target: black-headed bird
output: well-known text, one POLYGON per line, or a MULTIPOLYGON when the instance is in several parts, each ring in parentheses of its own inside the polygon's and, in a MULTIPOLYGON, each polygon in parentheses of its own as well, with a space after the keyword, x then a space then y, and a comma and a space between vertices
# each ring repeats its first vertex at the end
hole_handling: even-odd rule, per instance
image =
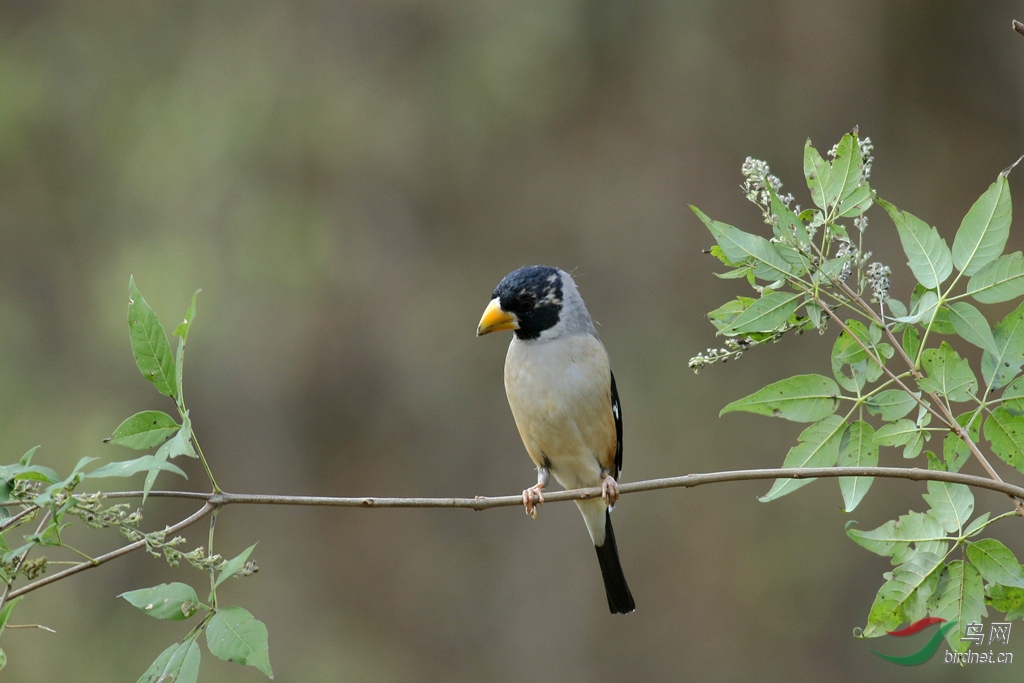
POLYGON ((575 501, 585 520, 600 563, 609 607, 613 614, 634 612, 635 605, 622 570, 609 513, 619 495, 617 481, 622 465, 622 415, 610 361, 572 277, 563 270, 545 266, 529 266, 510 273, 497 286, 479 324, 477 335, 511 329, 514 334, 505 360, 504 377, 507 398, 524 445, 538 470, 537 484, 523 491, 523 500, 527 513, 536 516, 535 506, 544 502, 542 490, 548 485, 551 474, 565 489, 601 487, 603 497, 575 501))

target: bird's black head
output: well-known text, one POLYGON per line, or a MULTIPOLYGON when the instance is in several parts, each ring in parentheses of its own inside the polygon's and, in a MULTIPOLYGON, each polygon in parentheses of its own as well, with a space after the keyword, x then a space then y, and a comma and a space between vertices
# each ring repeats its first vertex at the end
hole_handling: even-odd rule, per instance
POLYGON ((501 309, 516 316, 519 326, 514 333, 519 339, 528 340, 538 338, 543 331, 549 329, 558 323, 563 301, 562 278, 558 269, 546 266, 529 266, 517 270, 504 277, 493 292, 493 297, 499 300, 501 309))

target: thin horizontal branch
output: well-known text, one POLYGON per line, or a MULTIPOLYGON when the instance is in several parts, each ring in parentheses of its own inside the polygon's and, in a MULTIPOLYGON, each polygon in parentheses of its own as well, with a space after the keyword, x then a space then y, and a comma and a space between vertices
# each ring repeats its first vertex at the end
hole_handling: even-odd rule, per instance
MULTIPOLYGON (((728 471, 688 475, 619 484, 620 494, 682 487, 687 488, 718 483, 782 478, 803 479, 857 476, 905 479, 916 481, 930 480, 957 483, 998 492, 1024 500, 1024 487, 973 475, 911 468, 873 467, 829 467, 825 468, 778 468, 728 471)), ((476 510, 523 505, 523 495, 465 498, 337 497, 297 496, 264 494, 206 493, 181 491, 150 491, 148 497, 202 500, 206 503, 193 514, 167 529, 168 534, 176 533, 201 519, 219 507, 230 504, 352 507, 365 508, 466 508, 476 510)), ((87 562, 81 563, 10 592, 8 599, 17 597, 69 576, 94 567, 144 547, 146 541, 136 541, 87 562)), ((544 502, 558 502, 601 497, 600 487, 546 493, 544 502)), ((127 499, 144 497, 142 491, 106 492, 105 498, 127 499)))
MULTIPOLYGON (((907 479, 916 481, 931 480, 963 484, 977 488, 987 489, 1024 499, 1024 487, 973 475, 914 468, 868 467, 830 467, 826 468, 780 468, 728 471, 688 475, 619 484, 620 494, 680 487, 688 488, 715 483, 782 478, 802 479, 857 476, 907 479)), ((208 493, 165 491, 151 491, 148 496, 205 500, 212 505, 225 505, 232 504, 355 507, 364 508, 467 508, 476 510, 523 505, 522 495, 464 498, 344 497, 296 496, 266 494, 208 493)), ((601 496, 601 488, 590 488, 544 493, 545 503, 594 498, 601 496)), ((142 498, 142 491, 128 491, 104 494, 109 498, 142 498)))

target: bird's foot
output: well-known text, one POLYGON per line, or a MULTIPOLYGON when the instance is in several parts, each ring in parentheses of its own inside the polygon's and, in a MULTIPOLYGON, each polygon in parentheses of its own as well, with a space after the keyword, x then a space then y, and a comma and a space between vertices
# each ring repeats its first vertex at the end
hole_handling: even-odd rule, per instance
POLYGON ((605 474, 601 484, 602 493, 602 497, 609 507, 614 506, 619 497, 619 488, 615 479, 611 475, 605 474))
POLYGON ((544 503, 544 499, 542 491, 542 486, 538 484, 523 491, 523 502, 526 513, 535 519, 537 515, 536 507, 544 503))

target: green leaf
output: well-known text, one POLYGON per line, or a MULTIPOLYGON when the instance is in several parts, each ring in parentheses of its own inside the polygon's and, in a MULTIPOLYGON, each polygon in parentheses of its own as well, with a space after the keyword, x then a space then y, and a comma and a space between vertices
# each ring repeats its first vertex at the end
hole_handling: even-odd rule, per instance
POLYGON ((954 329, 958 335, 966 341, 992 354, 997 354, 998 350, 993 334, 984 315, 974 306, 965 302, 957 302, 950 307, 949 316, 954 329))
MULTIPOLYGON (((842 417, 830 415, 805 429, 798 438, 798 445, 790 449, 783 463, 783 468, 816 467, 831 467, 837 464, 846 424, 842 417)), ((762 502, 768 502, 783 496, 814 481, 814 479, 776 479, 770 491, 758 499, 762 502)))
POLYGON ((187 411, 183 416, 182 426, 176 434, 162 445, 155 454, 158 459, 164 460, 183 455, 194 458, 197 456, 191 441, 192 435, 191 424, 187 411))
POLYGON ((245 609, 236 606, 219 609, 210 621, 206 631, 208 649, 211 653, 223 660, 253 666, 269 677, 273 676, 269 660, 267 629, 263 623, 257 620, 245 609))
POLYGON ((0 478, 5 479, 40 481, 50 484, 60 481, 59 475, 51 468, 39 465, 23 465, 19 463, 5 466, 0 466, 0 478))
POLYGON ((965 216, 955 237, 952 249, 953 264, 965 275, 971 276, 1000 256, 1004 250, 1009 234, 1012 210, 1010 193, 1006 177, 1001 174, 974 204, 965 216))
POLYGON ((188 639, 181 643, 176 643, 164 650, 142 676, 137 683, 197 683, 201 657, 201 653, 197 642, 193 639, 188 639))
POLYGON ((984 436, 990 442, 992 451, 1005 462, 1019 471, 1024 473, 1024 416, 1016 415, 1010 412, 1003 407, 998 407, 989 415, 984 424, 984 436))
POLYGON ((915 287, 910 301, 911 307, 911 314, 894 318, 898 322, 914 324, 923 322, 925 324, 933 323, 934 317, 939 313, 938 304, 938 295, 934 290, 926 289, 920 284, 915 287))
POLYGON ((885 301, 885 306, 889 309, 890 313, 889 317, 898 317, 907 315, 907 310, 905 305, 897 299, 891 297, 885 301))
POLYGON ((804 159, 804 172, 812 199, 816 205, 822 209, 826 209, 828 204, 824 190, 829 184, 829 179, 831 172, 831 166, 820 155, 808 139, 805 144, 804 159))
MULTIPOLYGON (((968 444, 953 432, 949 432, 943 439, 943 457, 947 471, 957 472, 970 457, 971 453, 968 444)), ((957 417, 957 421, 961 427, 966 428, 971 420, 968 432, 971 440, 978 444, 981 430, 981 418, 973 412, 969 412, 957 417)))
POLYGON ((8 624, 11 615, 18 602, 21 602, 23 595, 6 602, 0 612, 0 634, 8 624))
POLYGON ((768 190, 770 194, 772 213, 779 219, 775 227, 782 235, 793 238, 802 249, 809 251, 810 247, 810 239, 803 221, 787 206, 780 200, 774 188, 769 184, 768 190))
POLYGON ((744 333, 771 332, 783 326, 799 306, 802 295, 798 293, 791 293, 771 292, 754 302, 751 306, 738 316, 731 326, 722 330, 722 334, 731 336, 744 333))
POLYGON ((839 203, 848 198, 861 187, 863 165, 859 145, 854 134, 846 133, 837 145, 828 179, 823 188, 824 200, 828 207, 839 203))
MULTIPOLYGON (((788 241, 785 243, 773 243, 774 248, 791 267, 791 275, 801 276, 806 274, 809 268, 810 260, 794 247, 789 245, 788 241)), ((778 232, 778 225, 776 224, 774 229, 778 232)))
POLYGON ((9 563, 13 560, 23 555, 32 549, 37 544, 34 540, 29 542, 17 548, 5 552, 2 559, 5 564, 9 563))
POLYGON ((1024 415, 1024 378, 1018 378, 1008 385, 1004 390, 1001 397, 1001 406, 1016 415, 1024 415))
POLYGON ((715 276, 721 279, 735 279, 747 277, 749 280, 752 275, 752 266, 740 263, 741 264, 734 263, 727 258, 721 247, 716 244, 706 251, 732 270, 722 273, 716 273, 715 276))
POLYGON ((183 583, 176 582, 168 584, 164 583, 156 586, 126 592, 118 595, 148 615, 158 619, 171 620, 183 620, 192 616, 199 608, 199 598, 192 587, 183 583))
POLYGON ((144 455, 136 459, 109 463, 87 474, 87 478, 128 477, 143 471, 162 470, 173 472, 187 479, 186 473, 176 466, 159 459, 153 455, 144 455))
POLYGON ((1024 574, 1022 574, 1021 566, 1012 552, 998 540, 992 538, 989 538, 967 543, 967 554, 970 561, 979 571, 982 577, 986 582, 1000 584, 1011 587, 1024 588, 1024 574))
POLYGON ((829 206, 834 205, 849 187, 851 191, 859 182, 862 170, 861 163, 853 163, 853 148, 858 147, 857 151, 859 156, 859 147, 855 144, 852 134, 846 134, 837 144, 828 179, 822 188, 824 203, 829 206))
POLYGON ((222 568, 213 588, 219 587, 226 579, 230 578, 243 568, 251 553, 255 549, 256 545, 254 543, 237 556, 226 562, 222 568))
POLYGON ((35 453, 40 447, 40 445, 36 445, 24 453, 20 460, 20 464, 27 467, 31 464, 31 460, 35 453))
POLYGON ((748 309, 756 299, 748 297, 739 297, 728 302, 708 313, 707 317, 718 330, 731 326, 738 316, 748 309))
POLYGON ((183 338, 179 338, 177 350, 175 356, 175 400, 179 410, 184 410, 183 383, 183 369, 185 342, 183 338))
POLYGON ((1002 256, 986 265, 976 272, 969 282, 967 288, 967 293, 981 303, 989 304, 1007 301, 1014 299, 1024 294, 1024 255, 1019 251, 1011 254, 1002 256))
POLYGON ((876 430, 874 436, 875 443, 886 446, 904 446, 904 458, 912 458, 917 456, 923 447, 924 441, 924 433, 918 425, 909 419, 901 419, 885 425, 876 430))
POLYGON ((806 315, 810 326, 805 329, 820 329, 821 325, 821 319, 822 311, 821 307, 813 303, 807 303, 805 306, 806 315))
POLYGON ((960 533, 966 524, 974 508, 974 496, 966 485, 935 481, 927 481, 927 493, 922 495, 924 499, 930 506, 929 515, 937 519, 946 531, 960 533))
POLYGON ((983 353, 981 366, 983 379, 987 385, 994 389, 1004 386, 1016 377, 1024 364, 1024 304, 1022 304, 996 324, 993 332, 997 350, 997 354, 983 353))
POLYGON ((963 532, 964 537, 969 537, 980 532, 987 524, 990 516, 989 512, 986 512, 974 519, 963 532))
POLYGON ((832 351, 831 364, 835 379, 841 386, 849 391, 861 390, 867 382, 877 380, 884 369, 872 360, 872 356, 883 363, 894 354, 891 345, 878 343, 881 337, 881 329, 873 325, 869 328, 858 320, 848 320, 846 324, 849 331, 844 330, 837 338, 832 351), (850 374, 846 375, 843 371, 844 366, 850 366, 850 374), (866 351, 864 346, 871 350, 871 355, 866 351))
POLYGON ((943 618, 949 621, 957 620, 957 626, 947 633, 947 642, 951 650, 960 651, 967 649, 968 641, 963 641, 964 629, 967 624, 980 621, 988 614, 985 606, 983 582, 978 570, 972 565, 956 560, 948 564, 942 574, 930 604, 930 612, 932 616, 943 618))
POLYGON ((910 560, 893 571, 888 581, 879 589, 869 615, 867 625, 863 631, 863 637, 877 637, 895 629, 904 621, 915 621, 925 616, 927 612, 927 604, 938 584, 943 557, 931 552, 923 552, 916 555, 910 560))
POLYGON ((191 303, 186 312, 184 320, 174 329, 174 335, 178 337, 178 344, 175 356, 175 392, 176 402, 180 411, 184 411, 183 384, 183 374, 184 352, 188 331, 196 312, 196 301, 198 294, 203 290, 199 289, 193 295, 191 303))
POLYGON ((869 185, 866 182, 861 185, 857 186, 848 196, 841 201, 838 211, 838 217, 852 217, 861 215, 873 204, 873 195, 869 185))
MULTIPOLYGON (((195 458, 197 455, 192 445, 192 440, 191 424, 188 411, 183 411, 182 416, 182 425, 178 432, 158 449, 154 457, 164 462, 171 458, 183 455, 195 458)), ((160 470, 152 468, 147 474, 143 489, 143 501, 144 503, 155 482, 160 470)))
MULTIPOLYGON (((56 520, 51 520, 42 532, 43 533, 26 535, 26 539, 43 546, 54 547, 63 545, 60 533, 71 524, 61 524, 56 520)), ((37 496, 32 502, 42 507, 41 496, 37 496)), ((49 500, 44 504, 50 504, 49 500)))
POLYGON ((895 224, 908 260, 908 264, 918 281, 927 289, 937 289, 952 272, 952 255, 946 243, 939 235, 937 230, 909 213, 901 211, 891 204, 881 199, 876 199, 877 203, 885 209, 895 224))
POLYGON ((929 514, 914 512, 910 512, 895 520, 891 520, 871 531, 861 531, 852 527, 854 522, 848 523, 846 530, 849 537, 855 542, 870 551, 879 555, 892 557, 892 564, 897 565, 905 563, 917 554, 924 552, 944 556, 948 549, 948 542, 940 522, 929 514))
POLYGON ((832 379, 819 375, 809 374, 795 376, 773 383, 750 395, 729 404, 722 409, 721 414, 737 411, 744 411, 762 415, 778 417, 799 422, 815 422, 835 412, 839 403, 839 388, 832 379))
MULTIPOLYGON (((82 471, 86 465, 98 459, 94 457, 83 456, 76 464, 69 475, 64 479, 54 483, 47 487, 43 493, 35 498, 34 501, 37 505, 49 504, 53 499, 53 495, 62 491, 69 491, 75 488, 85 479, 86 475, 82 471)), ((59 512, 62 513, 75 504, 69 498, 59 512)))
POLYGON ((202 292, 202 289, 197 289, 194 293, 184 318, 182 322, 178 324, 174 330, 173 334, 178 337, 184 342, 187 337, 188 331, 196 313, 196 304, 198 294, 202 292))
POLYGON ((166 333, 156 315, 139 292, 132 276, 129 285, 129 296, 128 319, 132 351, 140 371, 146 379, 153 383, 160 393, 169 397, 175 397, 174 361, 166 333))
POLYGON ((841 279, 841 274, 844 269, 850 262, 848 258, 832 258, 821 262, 818 268, 813 275, 812 282, 817 285, 833 286, 833 284, 841 279))
MULTIPOLYGON (((950 311, 948 307, 936 305, 932 314, 930 326, 933 333, 947 335, 952 335, 956 332, 950 320, 950 311)), ((928 316, 926 315, 923 322, 927 324, 928 316)))
POLYGON ((884 421, 893 421, 906 416, 919 403, 914 396, 902 390, 894 389, 881 391, 877 394, 868 397, 865 402, 869 414, 880 416, 884 421))
POLYGON ((921 345, 920 334, 914 326, 909 326, 904 329, 902 341, 904 349, 910 359, 916 359, 918 355, 921 345))
MULTIPOLYGON (((715 277, 722 279, 740 279, 745 278, 753 285, 753 267, 749 265, 742 265, 737 267, 733 270, 722 273, 714 273, 715 277)), ((712 251, 720 248, 716 246, 712 247, 712 251)))
MULTIPOLYGON (((871 425, 863 421, 856 421, 850 424, 843 437, 839 455, 839 465, 843 467, 859 466, 868 467, 875 467, 878 463, 878 446, 873 442, 874 430, 871 425)), ((849 513, 854 510, 867 492, 873 481, 873 477, 839 477, 839 483, 844 502, 844 510, 849 513)))
POLYGON ((709 218, 695 206, 690 207, 704 223, 711 233, 727 258, 735 264, 748 263, 754 265, 754 275, 762 279, 772 281, 782 279, 792 271, 788 263, 769 241, 762 237, 745 232, 732 226, 709 218))
POLYGON ((977 388, 977 381, 967 361, 961 358, 948 343, 942 342, 939 348, 926 349, 922 354, 922 365, 927 376, 917 381, 922 390, 942 396, 953 402, 964 402, 972 399, 977 388))
POLYGON ((847 320, 847 326, 854 332, 854 336, 845 331, 841 332, 834 343, 831 355, 831 365, 835 379, 841 386, 849 391, 856 391, 864 387, 867 379, 866 375, 868 362, 868 354, 857 340, 858 338, 870 348, 871 343, 867 336, 867 328, 857 320, 847 320), (843 374, 843 369, 846 365, 850 367, 850 375, 843 374))
POLYGON ((155 447, 161 444, 181 428, 171 416, 163 412, 150 410, 137 413, 123 421, 106 441, 112 444, 125 446, 138 450, 143 450, 155 447))
POLYGON ((997 610, 1005 613, 1007 621, 1011 621, 1024 618, 1024 589, 995 584, 989 584, 987 588, 987 594, 989 598, 989 604, 997 610))

